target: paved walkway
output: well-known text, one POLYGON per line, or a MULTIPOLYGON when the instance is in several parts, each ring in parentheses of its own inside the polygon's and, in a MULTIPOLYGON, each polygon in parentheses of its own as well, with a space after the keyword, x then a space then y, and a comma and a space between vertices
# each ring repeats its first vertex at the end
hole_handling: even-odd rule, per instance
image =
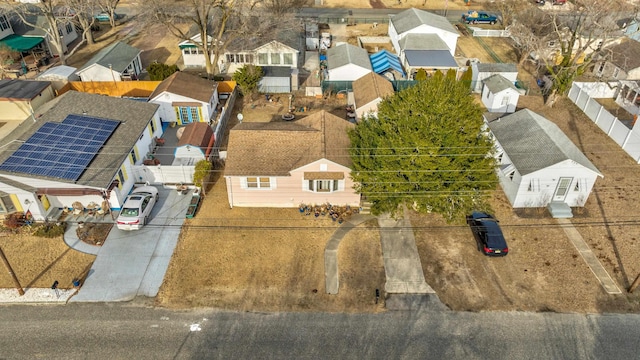
POLYGON ((341 241, 348 232, 360 224, 375 217, 369 215, 357 214, 352 216, 349 220, 343 223, 334 233, 326 245, 324 258, 325 262, 325 289, 327 294, 337 294, 339 289, 339 277, 337 255, 338 248, 341 241))
POLYGON ((560 224, 570 240, 573 244, 596 277, 600 282, 605 291, 610 294, 621 294, 621 291, 586 243, 569 219, 557 219, 558 223, 560 224))
MULTIPOLYGON (((160 200, 152 212, 150 223, 138 231, 123 231, 114 226, 103 246, 97 250, 97 257, 77 295, 71 298, 69 302, 104 302, 129 301, 140 295, 155 297, 161 285, 179 236, 180 230, 185 218, 185 213, 191 199, 191 194, 181 195, 174 190, 159 188, 160 200)), ((91 253, 93 247, 78 240, 75 236, 75 229, 65 233, 65 242, 81 251, 91 253)))

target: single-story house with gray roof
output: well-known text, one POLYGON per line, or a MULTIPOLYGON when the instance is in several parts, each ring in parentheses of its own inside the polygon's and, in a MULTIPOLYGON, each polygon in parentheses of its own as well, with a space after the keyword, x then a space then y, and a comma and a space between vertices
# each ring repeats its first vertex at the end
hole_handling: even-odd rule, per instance
POLYGON ((87 93, 69 91, 41 107, 34 116, 36 121, 24 122, 25 127, 11 133, 0 141, 0 146, 4 151, 0 152, 0 213, 29 210, 36 220, 43 220, 78 201, 86 206, 90 201, 100 205, 106 197, 112 208, 119 209, 126 196, 138 180, 133 177, 132 166, 141 164, 150 150, 153 138, 162 136, 162 129, 157 113, 158 105, 154 104, 87 93), (81 171, 73 171, 74 166, 81 171))
POLYGON ((506 113, 511 113, 515 112, 520 94, 518 90, 513 83, 499 74, 495 74, 483 80, 484 86, 482 92, 482 102, 489 112, 506 113))
POLYGON ((632 39, 625 39, 620 44, 616 44, 605 48, 601 51, 601 55, 602 59, 598 60, 594 66, 593 73, 604 81, 611 80, 640 80, 640 42, 632 39))
POLYGON ((424 69, 429 74, 439 71, 445 73, 450 69, 458 70, 458 64, 452 56, 446 43, 436 34, 424 34, 410 33, 400 39, 400 61, 409 74, 409 78, 414 80, 417 70, 424 69))
MULTIPOLYGON (((269 66, 296 69, 300 66, 303 59, 300 58, 301 48, 304 43, 303 32, 296 29, 280 29, 274 28, 258 36, 233 40, 225 47, 225 51, 218 59, 218 66, 221 73, 233 74, 238 69, 245 65, 250 64, 258 66, 269 66)), ((205 58, 203 52, 195 45, 202 43, 201 36, 195 27, 190 30, 192 35, 189 40, 181 41, 178 45, 181 51, 185 68, 205 68, 205 58)), ((208 42, 213 39, 209 36, 208 42)))
POLYGON ((410 34, 432 34, 436 35, 443 41, 451 55, 454 56, 459 33, 447 18, 430 12, 413 8, 411 8, 390 17, 388 32, 390 39, 397 54, 400 55, 402 48, 400 41, 402 38, 410 34))
POLYGON ((349 44, 340 44, 327 50, 327 67, 325 76, 325 80, 334 81, 354 81, 367 74, 372 72, 373 70, 369 56, 365 49, 349 44))
POLYGON ((497 173, 502 188, 513 208, 545 207, 552 203, 564 205, 568 207, 582 207, 586 202, 598 177, 604 176, 570 139, 563 133, 557 125, 540 115, 527 109, 524 109, 508 115, 496 114, 486 114, 485 119, 495 141, 495 154, 498 164, 497 173))
POLYGON ((471 88, 473 92, 480 93, 482 90, 483 84, 483 80, 493 75, 498 74, 502 75, 505 78, 515 84, 517 80, 518 70, 516 64, 510 63, 483 63, 473 62, 471 66, 472 75, 471 88))
POLYGON ((101 50, 79 69, 76 73, 82 81, 112 81, 135 80, 137 79, 143 68, 140 58, 141 50, 131 46, 121 41, 118 41, 101 50))

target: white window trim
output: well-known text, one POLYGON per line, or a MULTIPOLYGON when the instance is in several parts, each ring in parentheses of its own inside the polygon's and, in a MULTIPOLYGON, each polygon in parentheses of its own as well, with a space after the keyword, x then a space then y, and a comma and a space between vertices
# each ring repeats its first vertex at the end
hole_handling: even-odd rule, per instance
POLYGON ((276 185, 275 178, 270 177, 258 176, 249 176, 241 178, 241 188, 247 190, 253 191, 254 190, 259 191, 272 190, 276 188, 275 183, 276 185), (258 180, 257 183, 257 187, 249 187, 249 183, 248 179, 250 178, 255 178, 258 180), (261 187, 261 179, 269 179, 269 187, 261 187))
POLYGON ((344 191, 345 184, 344 180, 317 179, 316 179, 314 180, 303 180, 303 190, 314 193, 321 194, 327 194, 344 191), (328 191, 316 191, 317 186, 316 185, 318 181, 333 181, 337 182, 337 188, 335 191, 333 183, 331 185, 328 191), (313 181, 314 186, 311 189, 309 186, 309 181, 313 181))

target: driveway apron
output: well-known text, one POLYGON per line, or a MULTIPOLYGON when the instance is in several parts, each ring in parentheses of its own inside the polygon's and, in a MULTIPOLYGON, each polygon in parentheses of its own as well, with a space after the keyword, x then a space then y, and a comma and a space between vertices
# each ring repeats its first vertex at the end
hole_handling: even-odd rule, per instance
POLYGON ((179 236, 181 227, 185 219, 186 211, 191 199, 191 192, 185 195, 181 194, 174 190, 159 188, 160 199, 154 208, 149 223, 140 230, 136 231, 123 231, 114 226, 100 250, 94 263, 78 294, 70 299, 71 302, 106 302, 129 301, 140 295, 151 297, 155 297, 161 285, 179 236))

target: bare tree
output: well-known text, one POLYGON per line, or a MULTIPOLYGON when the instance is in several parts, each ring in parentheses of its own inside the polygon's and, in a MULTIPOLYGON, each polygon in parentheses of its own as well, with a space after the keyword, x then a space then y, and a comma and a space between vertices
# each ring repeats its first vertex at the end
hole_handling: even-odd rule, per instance
POLYGON ((59 29, 63 28, 72 21, 70 17, 62 16, 59 12, 61 8, 65 8, 66 0, 48 0, 35 3, 17 3, 3 2, 1 5, 2 11, 18 17, 24 24, 43 31, 58 54, 61 64, 65 64, 66 60, 62 35, 59 33, 59 29), (37 16, 43 16, 46 20, 43 24, 37 21, 37 16))
POLYGON ((4 78, 7 71, 7 67, 10 66, 19 55, 19 53, 11 48, 4 44, 0 44, 0 78, 4 78))
POLYGON ((219 72, 219 60, 229 46, 245 40, 254 40, 261 37, 271 36, 280 31, 287 31, 294 23, 294 18, 292 14, 275 16, 265 7, 262 0, 187 0, 183 1, 163 0, 148 0, 140 10, 142 16, 164 25, 175 36, 180 40, 190 42, 204 54, 206 71, 210 76, 219 72), (190 29, 185 29, 186 24, 192 25, 190 29), (199 35, 199 40, 193 39, 194 35, 199 35))
POLYGON ((500 19, 502 24, 505 28, 513 24, 512 23, 514 14, 530 6, 526 1, 518 0, 500 0, 498 1, 493 1, 486 4, 488 10, 500 13, 500 19))
POLYGON ((616 21, 621 14, 628 16, 629 12, 636 12, 629 4, 616 0, 581 0, 574 10, 569 12, 546 12, 536 8, 530 8, 513 13, 513 25, 508 28, 519 50, 521 62, 533 53, 539 68, 551 79, 552 83, 545 99, 548 106, 553 106, 558 98, 566 95, 574 79, 588 68, 594 59, 594 55, 602 48, 619 41, 622 35, 620 28, 616 21))
POLYGON ((110 25, 113 29, 116 25, 116 14, 115 12, 120 0, 97 0, 98 7, 104 12, 108 14, 109 18, 110 25))
POLYGON ((68 12, 67 16, 72 19, 74 26, 82 31, 82 42, 85 42, 90 45, 94 43, 94 39, 92 29, 96 21, 95 18, 95 13, 98 8, 97 0, 65 0, 67 12, 68 12))
POLYGON ((272 14, 276 15, 280 15, 284 14, 289 13, 306 5, 307 1, 305 0, 263 0, 264 8, 271 12, 272 14))

